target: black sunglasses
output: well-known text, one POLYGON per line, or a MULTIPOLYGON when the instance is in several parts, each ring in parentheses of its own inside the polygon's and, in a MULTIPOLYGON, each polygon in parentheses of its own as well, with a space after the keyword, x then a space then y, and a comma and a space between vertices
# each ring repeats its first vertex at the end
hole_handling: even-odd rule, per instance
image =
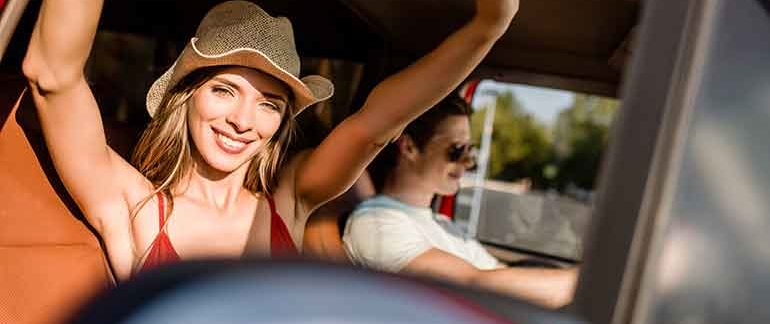
POLYGON ((471 165, 475 166, 476 162, 477 152, 475 147, 471 144, 454 144, 449 147, 447 154, 447 160, 450 162, 457 162, 468 159, 471 165))

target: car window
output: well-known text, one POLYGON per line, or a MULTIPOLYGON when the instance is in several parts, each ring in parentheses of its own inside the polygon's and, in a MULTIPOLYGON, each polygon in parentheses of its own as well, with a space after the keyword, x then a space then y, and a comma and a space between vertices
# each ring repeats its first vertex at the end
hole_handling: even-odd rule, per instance
POLYGON ((597 177, 612 120, 618 108, 618 101, 611 98, 553 89, 497 82, 487 80, 480 82, 472 103, 475 112, 472 118, 473 141, 479 146, 478 168, 464 176, 462 189, 457 197, 456 222, 466 229, 468 235, 492 245, 569 260, 579 260, 582 252, 582 237, 588 225, 597 177))

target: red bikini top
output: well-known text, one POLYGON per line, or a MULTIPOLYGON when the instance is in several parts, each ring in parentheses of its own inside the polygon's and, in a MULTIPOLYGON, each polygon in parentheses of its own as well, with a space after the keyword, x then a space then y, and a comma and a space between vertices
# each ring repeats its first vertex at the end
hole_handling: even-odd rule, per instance
MULTIPOLYGON (((139 272, 162 265, 177 262, 181 260, 178 254, 175 250, 163 226, 166 220, 165 216, 164 195, 160 193, 157 194, 159 209, 159 231, 139 272)), ((290 235, 287 227, 276 210, 274 201, 271 196, 267 196, 271 211, 271 244, 270 248, 272 257, 288 257, 300 255, 290 235)))

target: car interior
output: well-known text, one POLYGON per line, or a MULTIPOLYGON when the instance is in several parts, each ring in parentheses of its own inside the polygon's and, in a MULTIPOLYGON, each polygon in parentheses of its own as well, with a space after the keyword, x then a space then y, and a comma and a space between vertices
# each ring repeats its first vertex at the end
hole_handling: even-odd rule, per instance
MULTIPOLYGON (((764 230, 768 229, 766 189, 770 181, 763 167, 770 163, 763 142, 767 135, 770 77, 770 2, 763 0, 523 0, 513 24, 467 81, 489 80, 572 91, 622 100, 602 162, 581 261, 493 244, 488 247, 515 265, 523 254, 534 266, 580 264, 580 276, 573 304, 561 310, 547 311, 520 301, 436 282, 367 273, 343 265, 296 262, 197 263, 174 266, 167 272, 152 272, 105 294, 114 282, 100 242, 59 180, 46 149, 20 67, 41 0, 0 0, 0 242, 0 322, 16 323, 181 321, 157 310, 160 303, 173 304, 176 298, 224 297, 216 303, 225 307, 260 303, 263 310, 284 311, 245 291, 273 291, 281 282, 317 279, 324 284, 289 287, 302 300, 320 305, 296 315, 297 321, 335 317, 326 311, 359 304, 337 318, 359 321, 478 321, 530 323, 685 323, 766 322, 770 314, 760 302, 770 291, 764 270, 770 262, 764 230), (442 289, 457 297, 447 304, 425 302, 445 298, 414 292, 424 285, 442 289), (243 304, 231 303, 223 286, 243 294, 243 304), (327 300, 318 297, 332 289, 347 297, 327 300), (391 285, 399 287, 374 296, 366 292, 391 285), (414 309, 391 301, 400 299, 424 306, 414 309), (483 316, 466 310, 481 306, 483 316), (276 281, 255 282, 260 275, 276 281)), ((333 81, 337 92, 331 101, 317 105, 299 117, 303 129, 297 149, 316 145, 327 131, 358 108, 376 83, 430 50, 474 13, 472 0, 258 0, 259 5, 272 14, 288 17, 292 22, 304 73, 322 74, 333 81)), ((144 107, 144 95, 153 79, 171 64, 203 16, 219 0, 106 0, 99 29, 86 73, 99 103, 109 144, 120 154, 127 157, 148 119, 144 107)), ((331 246, 315 258, 339 259, 339 235, 321 233, 306 237, 303 246, 331 246)), ((233 312, 232 322, 253 320, 257 314, 243 308, 233 312)))

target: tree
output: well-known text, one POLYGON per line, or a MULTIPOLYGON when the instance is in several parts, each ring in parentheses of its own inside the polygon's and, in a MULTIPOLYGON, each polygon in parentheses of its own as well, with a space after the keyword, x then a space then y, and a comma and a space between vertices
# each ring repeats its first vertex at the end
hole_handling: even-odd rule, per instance
POLYGON ((483 130, 485 115, 490 108, 496 108, 493 126, 488 173, 490 179, 506 181, 515 181, 521 179, 530 179, 534 188, 541 189, 552 188, 563 190, 570 184, 585 190, 593 189, 603 153, 606 146, 610 126, 619 103, 613 99, 577 94, 572 105, 560 113, 554 125, 550 129, 536 121, 531 115, 524 111, 512 92, 508 91, 497 94, 494 104, 481 110, 472 116, 472 136, 475 142, 480 142, 481 134, 483 130))
POLYGON ((472 128, 474 141, 480 142, 481 134, 483 130, 485 115, 489 108, 496 108, 493 126, 492 139, 488 172, 490 178, 499 180, 512 181, 525 178, 536 180, 542 178, 542 168, 552 155, 550 142, 548 138, 546 128, 535 120, 532 116, 524 111, 512 92, 506 91, 497 95, 494 106, 483 110, 472 117, 472 128))
POLYGON ((573 106, 559 113, 554 129, 555 162, 558 168, 556 179, 556 188, 563 189, 570 184, 586 190, 592 190, 595 184, 595 179, 601 163, 601 158, 608 141, 609 128, 618 106, 618 102, 612 99, 586 95, 577 94, 573 106))

